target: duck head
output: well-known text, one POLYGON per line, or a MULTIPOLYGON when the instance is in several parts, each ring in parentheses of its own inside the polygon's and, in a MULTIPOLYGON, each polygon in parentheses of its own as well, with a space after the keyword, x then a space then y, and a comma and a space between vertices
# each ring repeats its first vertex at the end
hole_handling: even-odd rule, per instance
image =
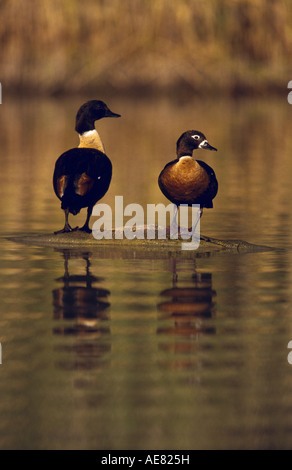
POLYGON ((113 113, 103 101, 97 100, 92 100, 83 104, 79 109, 76 116, 76 122, 75 129, 79 134, 83 134, 85 132, 95 129, 95 121, 105 117, 120 117, 120 114, 113 113))
POLYGON ((193 150, 200 149, 210 150, 217 151, 217 149, 209 144, 205 136, 202 132, 194 130, 190 130, 183 133, 180 137, 177 142, 177 154, 178 158, 182 156, 188 155, 192 156, 193 150))

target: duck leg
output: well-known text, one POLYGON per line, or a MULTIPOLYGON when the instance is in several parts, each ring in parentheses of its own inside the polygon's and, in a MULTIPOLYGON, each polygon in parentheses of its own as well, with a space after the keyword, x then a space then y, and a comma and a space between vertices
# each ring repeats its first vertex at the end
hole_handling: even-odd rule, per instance
POLYGON ((72 228, 69 223, 68 220, 69 214, 69 210, 68 208, 64 210, 65 216, 65 223, 64 228, 58 231, 54 232, 54 234, 63 233, 71 232, 77 230, 78 228, 79 227, 72 228))
POLYGON ((84 224, 79 230, 88 233, 92 233, 92 231, 89 227, 89 221, 92 213, 93 207, 94 206, 88 206, 87 211, 87 215, 86 220, 84 224))
POLYGON ((195 232, 197 225, 199 222, 202 216, 203 212, 203 208, 200 208, 198 212, 196 220, 192 227, 191 232, 191 233, 192 239, 195 232))
POLYGON ((177 220, 178 212, 178 207, 175 203, 174 206, 174 212, 173 219, 171 223, 167 228, 166 226, 166 233, 168 236, 173 235, 176 239, 179 229, 177 220))
POLYGON ((198 224, 200 219, 201 219, 203 212, 203 208, 200 207, 200 209, 198 211, 195 221, 192 226, 191 228, 180 228, 180 234, 182 237, 183 238, 193 238, 194 235, 198 224))

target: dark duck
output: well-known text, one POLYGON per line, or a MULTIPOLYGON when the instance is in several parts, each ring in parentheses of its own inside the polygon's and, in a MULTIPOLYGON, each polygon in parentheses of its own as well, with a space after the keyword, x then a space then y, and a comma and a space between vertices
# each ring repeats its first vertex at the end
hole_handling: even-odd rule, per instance
POLYGON ((214 199, 218 190, 218 184, 214 170, 203 161, 193 159, 193 151, 199 149, 218 151, 217 149, 211 146, 202 132, 194 130, 188 130, 181 135, 177 142, 177 158, 166 165, 159 175, 158 182, 160 188, 165 197, 173 203, 176 207, 173 223, 176 219, 178 208, 181 204, 187 205, 200 204, 200 218, 204 208, 212 208, 214 199))
POLYGON ((79 136, 80 142, 78 148, 73 148, 63 153, 56 161, 53 178, 53 182, 54 190, 57 196, 61 201, 61 207, 64 211, 65 215, 65 224, 63 229, 54 233, 59 233, 70 232, 78 229, 78 227, 72 228, 69 223, 68 219, 70 213, 74 215, 78 214, 82 208, 87 208, 87 215, 85 223, 79 230, 90 233, 89 222, 94 205, 105 195, 110 185, 112 174, 112 164, 106 153, 99 135, 95 128, 95 121, 107 117, 120 117, 120 115, 112 112, 103 101, 97 100, 92 100, 83 104, 77 112, 75 129, 79 136))

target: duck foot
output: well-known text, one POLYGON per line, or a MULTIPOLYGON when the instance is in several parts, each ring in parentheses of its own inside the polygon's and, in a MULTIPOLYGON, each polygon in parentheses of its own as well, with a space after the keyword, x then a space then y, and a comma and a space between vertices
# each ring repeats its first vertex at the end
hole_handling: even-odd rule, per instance
POLYGON ((67 233, 75 231, 79 229, 79 227, 78 226, 74 228, 73 228, 68 224, 64 226, 64 228, 58 231, 55 231, 54 234, 67 233))
POLYGON ((181 226, 175 227, 175 228, 170 225, 171 226, 166 227, 166 236, 170 238, 171 233, 173 236, 174 234, 174 238, 177 238, 177 236, 184 239, 188 239, 192 238, 195 232, 196 227, 189 228, 179 227, 181 226))
POLYGON ((80 231, 81 231, 91 234, 92 232, 92 231, 86 223, 85 225, 80 228, 77 229, 80 231))
POLYGON ((193 234, 194 231, 192 229, 184 228, 180 228, 179 231, 179 236, 184 239, 187 239, 192 238, 193 234))
POLYGON ((181 228, 176 225, 176 224, 172 224, 166 227, 166 237, 171 238, 171 234, 174 238, 177 238, 177 233, 179 236, 181 228))

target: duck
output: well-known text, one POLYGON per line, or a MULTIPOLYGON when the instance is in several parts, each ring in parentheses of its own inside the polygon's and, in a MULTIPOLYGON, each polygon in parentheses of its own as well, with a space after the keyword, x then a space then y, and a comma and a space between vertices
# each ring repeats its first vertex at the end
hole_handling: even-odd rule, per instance
POLYGON ((190 206, 194 204, 200 205, 199 217, 202 216, 204 208, 213 208, 213 200, 217 194, 218 190, 218 182, 214 170, 207 164, 203 161, 193 159, 193 151, 200 149, 215 151, 218 149, 210 145, 206 137, 202 132, 194 130, 187 130, 178 138, 176 146, 176 158, 165 165, 158 178, 158 184, 161 191, 165 197, 175 205, 173 224, 175 221, 179 206, 183 204, 190 206))
POLYGON ((53 176, 53 184, 54 192, 61 202, 61 208, 64 212, 65 216, 65 223, 63 229, 53 232, 56 234, 70 232, 77 230, 89 233, 93 232, 89 227, 89 223, 94 205, 105 195, 109 188, 112 176, 112 164, 105 152, 105 148, 95 127, 95 121, 107 117, 119 118, 122 115, 112 112, 104 102, 100 100, 91 100, 84 103, 77 111, 75 123, 75 130, 79 136, 79 146, 66 151, 59 156, 55 164, 53 176), (77 215, 82 208, 87 208, 87 216, 84 225, 80 228, 78 227, 72 228, 69 222, 69 214, 77 215))

